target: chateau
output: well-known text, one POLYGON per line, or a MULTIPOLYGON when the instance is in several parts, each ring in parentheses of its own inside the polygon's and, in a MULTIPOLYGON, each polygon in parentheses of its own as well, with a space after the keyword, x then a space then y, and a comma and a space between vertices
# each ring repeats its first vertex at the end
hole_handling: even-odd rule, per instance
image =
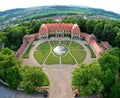
POLYGON ((29 35, 25 35, 23 38, 23 43, 17 51, 16 53, 16 57, 18 58, 22 58, 23 55, 26 50, 26 49, 29 45, 35 38, 41 39, 48 38, 50 36, 60 37, 69 36, 72 38, 70 39, 79 38, 77 39, 82 38, 83 38, 90 44, 93 49, 97 54, 99 56, 101 55, 106 51, 112 47, 106 42, 103 42, 98 44, 97 41, 96 37, 92 34, 88 34, 80 31, 80 29, 77 24, 61 23, 53 23, 49 24, 49 23, 47 24, 42 24, 40 28, 38 33, 33 34, 29 35))
POLYGON ((52 23, 50 24, 42 24, 39 30, 39 37, 42 38, 48 38, 50 36, 60 37, 67 36, 71 36, 71 38, 80 38, 80 32, 81 34, 80 29, 77 24, 73 24, 63 23, 52 23))

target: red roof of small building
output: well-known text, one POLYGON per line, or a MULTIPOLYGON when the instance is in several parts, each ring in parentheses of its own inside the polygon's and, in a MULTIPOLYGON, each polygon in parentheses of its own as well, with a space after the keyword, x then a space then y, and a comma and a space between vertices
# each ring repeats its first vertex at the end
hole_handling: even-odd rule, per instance
POLYGON ((85 33, 81 33, 80 36, 85 38, 89 38, 89 34, 85 33))
POLYGON ((33 34, 29 35, 33 38, 37 38, 41 35, 38 33, 33 34))
POLYGON ((91 40, 90 43, 96 52, 96 53, 100 55, 102 51, 101 49, 95 40, 91 40))
POLYGON ((100 47, 97 43, 96 41, 96 37, 92 34, 90 35, 86 33, 81 33, 80 36, 86 38, 84 39, 88 39, 87 40, 94 49, 97 54, 100 55, 102 51, 100 47))

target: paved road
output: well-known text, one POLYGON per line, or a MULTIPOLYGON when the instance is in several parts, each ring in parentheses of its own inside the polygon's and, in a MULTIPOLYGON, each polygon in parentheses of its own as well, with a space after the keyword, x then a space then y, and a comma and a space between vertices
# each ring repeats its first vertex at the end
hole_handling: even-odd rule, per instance
POLYGON ((48 76, 50 80, 50 93, 49 91, 50 95, 50 98, 73 98, 73 95, 71 85, 71 72, 73 71, 74 67, 75 66, 67 65, 52 65, 50 66, 45 66, 43 69, 48 76))

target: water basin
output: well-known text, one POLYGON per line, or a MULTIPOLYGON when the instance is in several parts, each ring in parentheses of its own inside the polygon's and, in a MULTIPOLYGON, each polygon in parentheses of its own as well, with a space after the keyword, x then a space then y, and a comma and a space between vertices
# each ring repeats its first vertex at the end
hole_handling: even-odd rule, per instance
POLYGON ((59 45, 57 46, 53 49, 54 53, 60 56, 64 55, 67 51, 66 47, 62 46, 63 45, 59 45))

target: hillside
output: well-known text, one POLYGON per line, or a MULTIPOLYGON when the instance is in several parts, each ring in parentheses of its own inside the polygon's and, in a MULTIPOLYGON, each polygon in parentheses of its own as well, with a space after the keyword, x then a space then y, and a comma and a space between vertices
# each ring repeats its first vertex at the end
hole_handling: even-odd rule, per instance
POLYGON ((80 17, 82 17, 86 16, 88 18, 98 18, 102 19, 100 18, 111 19, 115 19, 119 20, 120 18, 120 14, 114 13, 115 12, 106 11, 102 9, 98 9, 86 7, 82 7, 70 6, 43 6, 41 7, 36 7, 26 8, 22 8, 7 10, 3 12, 0 12, 0 28, 4 27, 6 25, 13 25, 23 21, 29 21, 35 19, 40 19, 44 17, 49 17, 59 15, 76 15, 80 17))

